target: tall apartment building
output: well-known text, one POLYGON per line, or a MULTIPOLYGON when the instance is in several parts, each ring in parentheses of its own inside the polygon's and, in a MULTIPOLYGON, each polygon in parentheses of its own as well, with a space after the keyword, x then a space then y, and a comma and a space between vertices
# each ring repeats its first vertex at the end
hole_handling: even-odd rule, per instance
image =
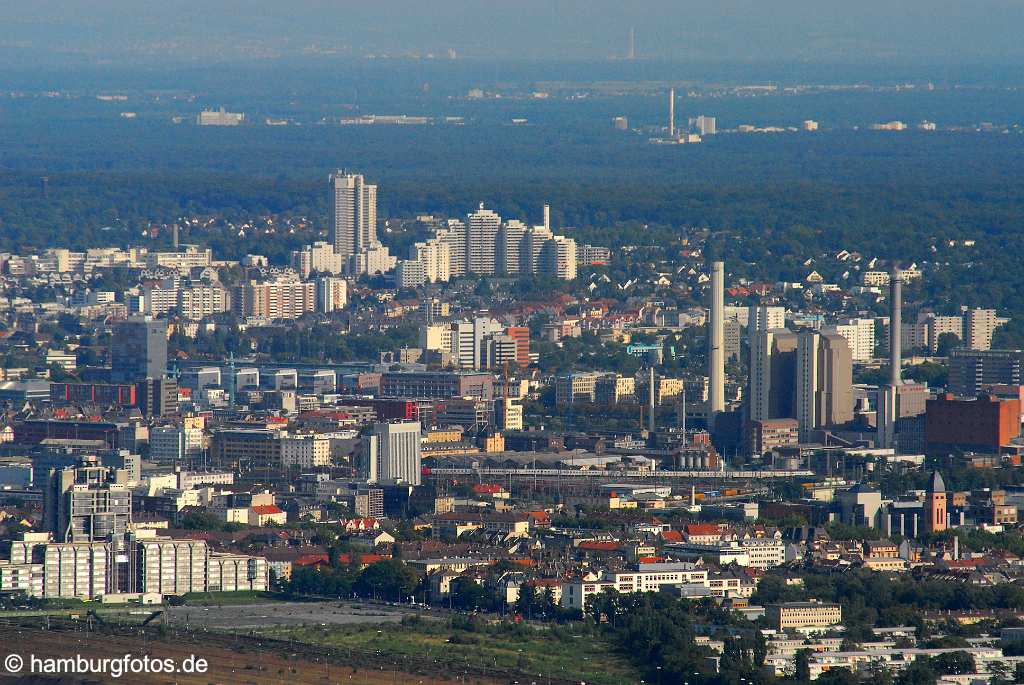
POLYGON ((964 320, 963 324, 965 343, 969 350, 991 350, 992 336, 996 328, 1004 322, 996 315, 996 311, 992 309, 977 309, 969 309, 964 312, 964 320))
POLYGON ((797 335, 785 329, 759 331, 751 340, 750 361, 750 385, 747 397, 749 421, 761 421, 777 418, 795 418, 797 335))
POLYGON ((528 228, 524 223, 518 220, 508 220, 502 226, 497 237, 497 262, 499 273, 514 275, 519 273, 521 268, 520 253, 521 247, 528 228))
POLYGON ((364 437, 363 445, 365 464, 365 474, 368 482, 402 482, 416 486, 421 484, 422 459, 421 450, 421 427, 418 421, 395 422, 374 424, 371 434, 364 437))
POLYGON ((410 248, 409 259, 422 265, 424 281, 429 283, 442 282, 449 282, 451 275, 451 244, 441 238, 434 237, 423 242, 414 243, 410 248))
POLYGON ((146 318, 136 318, 114 324, 111 346, 111 383, 132 383, 151 378, 163 378, 167 364, 167 321, 157 321, 146 318))
POLYGON ((304 280, 312 273, 337 275, 342 273, 345 265, 345 258, 340 254, 336 252, 333 244, 321 240, 291 253, 291 265, 304 280))
POLYGON ((986 386, 995 384, 1018 385, 1022 384, 1022 365, 1024 365, 1024 350, 982 350, 954 349, 950 355, 948 388, 955 395, 965 397, 976 397, 986 386))
POLYGON ((215 314, 230 311, 230 293, 224 288, 218 285, 193 285, 188 287, 179 288, 177 306, 180 313, 186 319, 198 321, 215 314))
POLYGON ((330 223, 334 248, 341 259, 346 259, 351 255, 362 252, 378 243, 376 230, 377 212, 377 185, 366 183, 363 175, 348 173, 340 170, 329 177, 332 194, 330 205, 330 223))
POLYGON ((465 275, 468 269, 466 256, 467 228, 465 222, 455 219, 449 219, 444 229, 439 230, 434 234, 437 238, 449 246, 449 272, 451 278, 465 275))
POLYGON ((329 313, 343 310, 347 304, 347 281, 342 278, 324 276, 315 281, 316 308, 318 312, 329 313))
POLYGON ((874 357, 875 343, 875 320, 871 318, 842 319, 834 326, 834 330, 846 340, 850 348, 853 361, 858 362, 870 361, 874 357))
POLYGON ((236 312, 241 316, 262 318, 271 320, 284 319, 294 319, 316 310, 316 283, 298 280, 297 278, 280 277, 274 280, 262 282, 251 281, 237 287, 237 296, 233 299, 236 312))
POLYGON ((801 442, 809 441, 813 431, 825 427, 845 423, 853 419, 852 374, 852 359, 850 349, 845 339, 838 334, 803 331, 797 335, 796 376, 796 414, 801 442))
POLYGON ((521 243, 519 253, 520 261, 519 272, 527 274, 536 274, 541 272, 543 267, 543 251, 547 243, 555 237, 547 226, 534 226, 527 230, 521 243))
POLYGON ((496 274, 497 237, 501 224, 501 217, 496 212, 486 209, 482 202, 477 211, 467 215, 466 250, 466 272, 482 275, 496 274))
POLYGON ((538 273, 564 280, 572 280, 576 278, 577 272, 577 253, 575 240, 561 236, 554 236, 544 243, 541 252, 540 269, 538 273))
POLYGON ((762 304, 749 305, 746 324, 748 331, 748 339, 753 341, 759 332, 785 328, 785 307, 762 304))
POLYGON ((395 285, 400 289, 408 289, 420 287, 427 283, 427 279, 425 266, 420 260, 410 259, 398 263, 395 270, 395 285))
POLYGON ((58 542, 78 543, 108 541, 111 537, 123 535, 128 531, 131 521, 131 492, 128 488, 130 475, 127 469, 116 469, 100 466, 95 457, 82 462, 80 466, 68 467, 51 471, 44 496, 44 519, 46 528, 58 542))

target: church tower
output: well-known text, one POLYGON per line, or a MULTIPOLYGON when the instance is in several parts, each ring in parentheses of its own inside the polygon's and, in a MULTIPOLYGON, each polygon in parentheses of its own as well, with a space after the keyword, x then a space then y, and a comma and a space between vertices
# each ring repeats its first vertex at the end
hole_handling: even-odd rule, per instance
POLYGON ((928 518, 924 529, 929 532, 941 532, 947 528, 947 497, 946 488, 942 476, 938 471, 933 471, 925 496, 924 513, 928 518))

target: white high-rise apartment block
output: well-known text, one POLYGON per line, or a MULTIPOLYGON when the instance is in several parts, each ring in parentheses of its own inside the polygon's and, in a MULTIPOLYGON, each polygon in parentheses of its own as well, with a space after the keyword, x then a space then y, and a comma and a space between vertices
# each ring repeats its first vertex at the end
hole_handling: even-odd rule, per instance
POLYGON ((835 327, 836 332, 846 340, 850 348, 853 361, 860 362, 870 361, 874 357, 875 339, 875 321, 871 318, 854 318, 840 321, 835 327))
POLYGON ((500 229, 497 241, 497 267, 499 272, 507 274, 517 274, 521 271, 520 253, 527 227, 524 223, 518 220, 508 220, 500 229))
POLYGON ((371 434, 365 437, 363 442, 365 465, 365 473, 368 482, 402 482, 417 486, 421 484, 421 475, 422 463, 420 425, 418 421, 375 423, 371 434))
POLYGON ((449 246, 449 273, 450 277, 464 276, 467 272, 466 250, 467 230, 465 222, 455 219, 449 219, 446 228, 437 231, 434 236, 449 246))
POLYGON ((387 273, 397 266, 397 258, 391 255, 388 248, 378 243, 348 256, 347 261, 348 272, 353 275, 371 275, 387 273))
POLYGON ((184 287, 179 290, 179 298, 178 309, 182 316, 188 319, 197 321, 214 314, 230 311, 230 295, 226 289, 217 285, 196 285, 189 287, 184 287))
POLYGON ((749 339, 753 340, 755 335, 759 332, 785 328, 785 307, 758 304, 749 306, 747 318, 748 335, 749 339))
POLYGON ((377 211, 377 185, 366 183, 362 175, 340 171, 330 176, 330 184, 332 191, 332 200, 330 204, 330 223, 335 251, 343 259, 347 259, 350 255, 362 252, 378 244, 376 229, 377 211))
POLYGON ((535 274, 540 272, 542 263, 542 253, 546 243, 554 237, 549 229, 543 226, 535 226, 526 231, 520 250, 520 273, 535 274))
POLYGON ((302 250, 292 251, 291 256, 291 265, 299 273, 302 278, 307 278, 314 271, 320 274, 341 274, 344 268, 344 258, 335 251, 334 245, 323 241, 317 241, 311 245, 307 245, 302 250))
POLYGON ((316 305, 318 311, 326 313, 343 310, 347 304, 347 280, 340 278, 326 276, 316 280, 316 305))
POLYGON ((572 280, 576 278, 577 272, 576 245, 575 240, 561 236, 554 236, 548 240, 542 250, 541 273, 565 280, 572 280))
POLYGON ((502 223, 500 215, 492 210, 485 209, 482 202, 477 211, 467 215, 466 254, 466 267, 468 272, 483 275, 494 274, 496 270, 497 235, 502 223))
POLYGON ((395 282, 397 287, 401 289, 415 288, 422 286, 427 282, 425 266, 420 260, 411 259, 399 262, 395 270, 395 282))
POLYGON ((996 311, 992 309, 981 309, 977 308, 964 311, 964 330, 966 346, 972 350, 987 350, 991 349, 992 338, 994 330, 1006 321, 996 316, 996 311))
POLYGON ((410 259, 422 262, 426 281, 431 283, 440 282, 446 282, 450 281, 451 245, 446 241, 436 237, 423 242, 417 242, 410 249, 410 259))

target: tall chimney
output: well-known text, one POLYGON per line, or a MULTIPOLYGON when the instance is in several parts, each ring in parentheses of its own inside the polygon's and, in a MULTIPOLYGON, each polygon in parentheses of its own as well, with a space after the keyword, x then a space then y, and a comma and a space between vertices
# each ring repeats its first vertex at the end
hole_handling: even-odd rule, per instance
POLYGON ((628 59, 632 60, 635 59, 636 54, 635 49, 635 29, 631 27, 629 31, 628 55, 628 59))
POLYGON ((551 228, 550 219, 550 205, 545 203, 543 210, 543 222, 544 228, 549 232, 551 228))
POLYGON ((649 367, 648 400, 648 429, 652 434, 655 430, 656 408, 655 372, 653 365, 649 367))
POLYGON ((173 245, 174 250, 179 250, 179 226, 176 222, 172 227, 173 245))
POLYGON ((711 428, 714 422, 714 415, 725 410, 724 385, 725 366, 724 353, 724 264, 721 260, 712 263, 711 290, 707 339, 708 339, 708 373, 710 380, 708 412, 708 423, 711 428))
POLYGON ((669 136, 670 138, 675 136, 675 89, 671 87, 669 97, 669 136))
POLYGON ((890 385, 895 386, 899 385, 901 381, 901 339, 902 317, 902 292, 901 279, 898 271, 895 267, 891 272, 890 285, 890 304, 891 308, 890 319, 890 334, 889 338, 890 352, 890 385))

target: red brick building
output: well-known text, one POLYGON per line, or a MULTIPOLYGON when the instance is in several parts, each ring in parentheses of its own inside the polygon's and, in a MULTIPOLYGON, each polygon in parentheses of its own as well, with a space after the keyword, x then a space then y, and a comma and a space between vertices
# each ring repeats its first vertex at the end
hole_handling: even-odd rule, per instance
POLYGON ((930 454, 944 454, 970 451, 977 452, 998 453, 1001 446, 1020 436, 1020 401, 1016 399, 1000 399, 990 395, 982 395, 975 399, 963 400, 954 399, 951 393, 927 401, 925 420, 926 451, 930 454))

